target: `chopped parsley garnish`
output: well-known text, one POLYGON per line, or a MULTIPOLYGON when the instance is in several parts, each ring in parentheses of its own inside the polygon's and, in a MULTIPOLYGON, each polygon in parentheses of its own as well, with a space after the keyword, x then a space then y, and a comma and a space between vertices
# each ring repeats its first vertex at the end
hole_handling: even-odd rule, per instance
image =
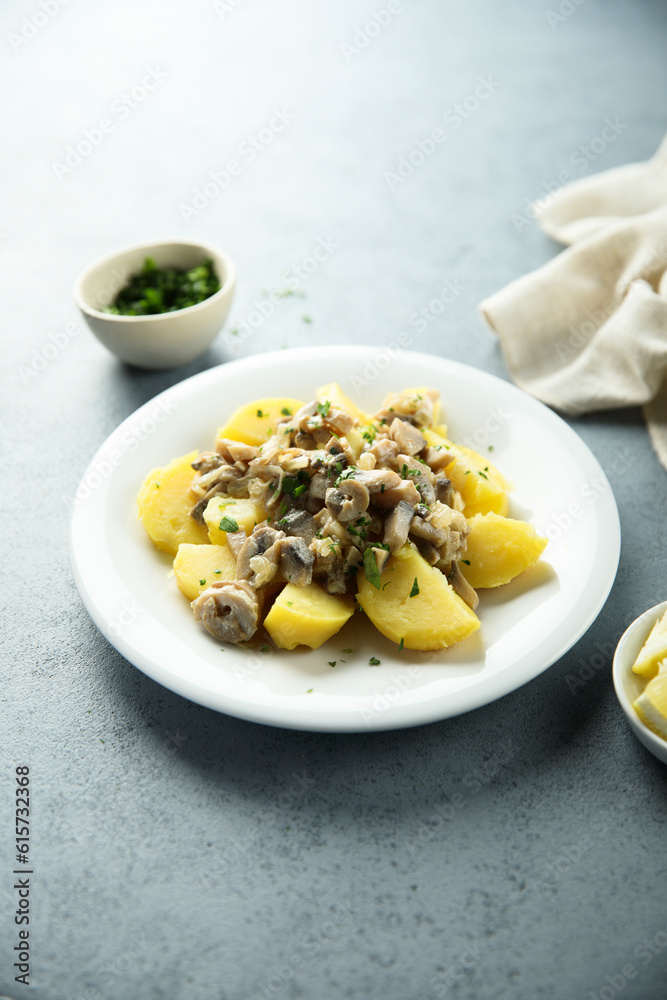
POLYGON ((218 569, 214 571, 215 572, 213 573, 218 575, 222 573, 222 570, 220 569, 218 569))
POLYGON ((488 451, 490 451, 490 452, 494 450, 494 446, 493 445, 489 445, 488 447, 488 451))
POLYGON ((373 666, 375 666, 380 665, 381 661, 376 657, 374 656, 369 659, 369 664, 373 666))
POLYGON ((293 410, 287 407, 283 407, 281 410, 281 414, 287 416, 292 415, 293 411, 293 410))
POLYGON ((404 639, 403 636, 400 640, 399 646, 398 647, 398 651, 399 653, 403 650, 404 646, 404 639))
POLYGON ((224 515, 219 524, 219 530, 232 533, 239 531, 239 525, 235 519, 224 515))
POLYGON ((270 648, 267 644, 263 644, 260 648, 260 652, 265 653, 269 652, 270 648))
MULTIPOLYGON (((265 415, 262 410, 257 408, 256 415, 259 418, 263 418, 265 415)), ((266 415, 267 417, 268 415, 268 414, 266 415)))
POLYGON ((206 579, 200 579, 199 582, 200 586, 204 586, 206 583, 206 579))
POLYGON ((479 475, 487 480, 488 480, 488 477, 485 472, 481 471, 479 471, 479 475))
POLYGON ((160 484, 158 483, 156 483, 155 486, 156 489, 159 489, 160 488, 160 484))
POLYGON ((381 485, 381 487, 380 492, 383 493, 385 492, 385 484, 384 481, 381 485))
POLYGON ((326 400, 325 402, 317 404, 317 411, 322 417, 326 417, 329 413, 331 408, 331 404, 329 400, 326 400))
POLYGON ((158 268, 153 258, 146 256, 141 272, 132 276, 124 288, 120 291, 111 305, 103 308, 103 312, 116 315, 141 316, 177 311, 191 306, 203 301, 219 291, 221 287, 210 259, 188 270, 172 268, 158 268))
POLYGON ((293 606, 293 602, 292 601, 288 601, 287 604, 287 606, 293 606))
POLYGON ((411 598, 416 596, 420 593, 417 576, 415 577, 409 597, 411 598))
POLYGON ((328 662, 331 667, 335 667, 337 661, 328 661, 328 662))
POLYGON ((464 559, 460 560, 465 564, 469 566, 471 565, 470 560, 464 559))
POLYGON ((347 654, 351 654, 353 652, 352 648, 346 648, 341 651, 347 654))
POLYGON ((309 689, 307 689, 306 693, 313 693, 313 688, 309 689))
POLYGON ((283 479, 282 488, 283 493, 296 497, 297 497, 303 493, 308 489, 309 481, 307 474, 303 475, 305 476, 300 475, 296 477, 286 477, 283 479), (304 482, 304 477, 307 482, 304 482))
POLYGON ((364 568, 368 582, 377 589, 380 590, 380 572, 377 563, 377 558, 371 547, 364 552, 363 561, 364 568))

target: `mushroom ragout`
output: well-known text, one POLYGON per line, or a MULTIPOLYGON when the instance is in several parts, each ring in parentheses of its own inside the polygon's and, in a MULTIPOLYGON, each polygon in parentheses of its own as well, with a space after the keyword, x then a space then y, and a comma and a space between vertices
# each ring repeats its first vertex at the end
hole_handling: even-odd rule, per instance
POLYGON ((196 474, 190 488, 192 505, 189 517, 201 525, 211 500, 252 500, 266 515, 249 534, 232 519, 222 517, 227 543, 236 558, 236 579, 213 582, 190 604, 195 616, 216 639, 234 643, 251 639, 262 623, 265 601, 278 584, 305 587, 315 583, 332 596, 354 591, 360 569, 375 587, 390 556, 411 542, 429 566, 438 569, 469 608, 475 610, 479 599, 457 565, 465 552, 469 527, 462 498, 444 471, 457 458, 445 444, 430 445, 422 431, 432 426, 439 404, 438 393, 430 389, 390 394, 368 425, 328 400, 314 400, 278 420, 271 436, 260 446, 220 437, 213 452, 202 452, 192 464, 196 474))

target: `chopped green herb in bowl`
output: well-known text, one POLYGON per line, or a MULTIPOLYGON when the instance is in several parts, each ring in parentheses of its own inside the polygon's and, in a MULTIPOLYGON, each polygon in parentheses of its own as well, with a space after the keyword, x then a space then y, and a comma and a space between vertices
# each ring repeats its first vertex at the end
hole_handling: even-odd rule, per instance
POLYGON ((150 315, 181 310, 200 303, 220 290, 220 283, 215 273, 212 261, 208 260, 188 270, 176 268, 158 268, 152 256, 146 256, 141 272, 132 276, 129 281, 117 295, 112 305, 106 307, 101 311, 114 315, 139 316, 150 315))

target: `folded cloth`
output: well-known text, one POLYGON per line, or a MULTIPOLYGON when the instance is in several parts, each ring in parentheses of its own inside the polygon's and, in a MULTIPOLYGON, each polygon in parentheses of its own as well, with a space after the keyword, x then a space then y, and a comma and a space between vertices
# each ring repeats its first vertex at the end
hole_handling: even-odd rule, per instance
POLYGON ((555 409, 571 414, 642 404, 655 450, 667 469, 667 139, 650 162, 617 169, 579 181, 563 189, 536 213, 545 231, 572 246, 540 269, 517 280, 482 303, 481 312, 498 336, 514 382, 555 409))

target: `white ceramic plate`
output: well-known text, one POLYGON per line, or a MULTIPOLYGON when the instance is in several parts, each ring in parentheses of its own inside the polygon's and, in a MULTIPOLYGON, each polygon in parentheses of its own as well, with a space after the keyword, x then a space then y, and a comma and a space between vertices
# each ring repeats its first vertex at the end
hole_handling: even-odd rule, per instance
POLYGON ((647 611, 633 622, 626 630, 619 641, 613 661, 613 678, 615 690, 621 706, 633 731, 642 744, 662 762, 667 764, 667 742, 648 728, 634 709, 633 704, 645 688, 647 681, 632 671, 632 667, 656 622, 662 617, 667 609, 667 602, 663 602, 647 611))
POLYGON ((100 630, 125 658, 163 685, 196 702, 237 717, 294 729, 329 731, 385 730, 435 721, 479 707, 516 689, 555 662, 581 637, 599 613, 615 578, 620 548, 619 519, 612 491, 596 459, 576 434, 550 410, 514 386, 484 372, 434 356, 370 347, 323 347, 259 355, 219 366, 186 380, 141 407, 112 434, 94 458, 79 489, 71 526, 71 557, 75 578, 85 605, 100 630), (136 516, 135 494, 149 470, 193 449, 211 449, 217 427, 238 406, 260 396, 284 395, 309 400, 318 386, 335 379, 360 407, 374 411, 387 392, 422 384, 440 390, 451 437, 487 455, 515 485, 510 515, 527 519, 551 539, 540 564, 505 587, 483 593, 478 611, 482 627, 466 641, 441 653, 400 652, 359 614, 320 650, 254 652, 233 647, 226 650, 197 624, 170 571, 170 559, 153 548, 136 516), (369 666, 371 656, 380 658, 381 666, 369 666))

